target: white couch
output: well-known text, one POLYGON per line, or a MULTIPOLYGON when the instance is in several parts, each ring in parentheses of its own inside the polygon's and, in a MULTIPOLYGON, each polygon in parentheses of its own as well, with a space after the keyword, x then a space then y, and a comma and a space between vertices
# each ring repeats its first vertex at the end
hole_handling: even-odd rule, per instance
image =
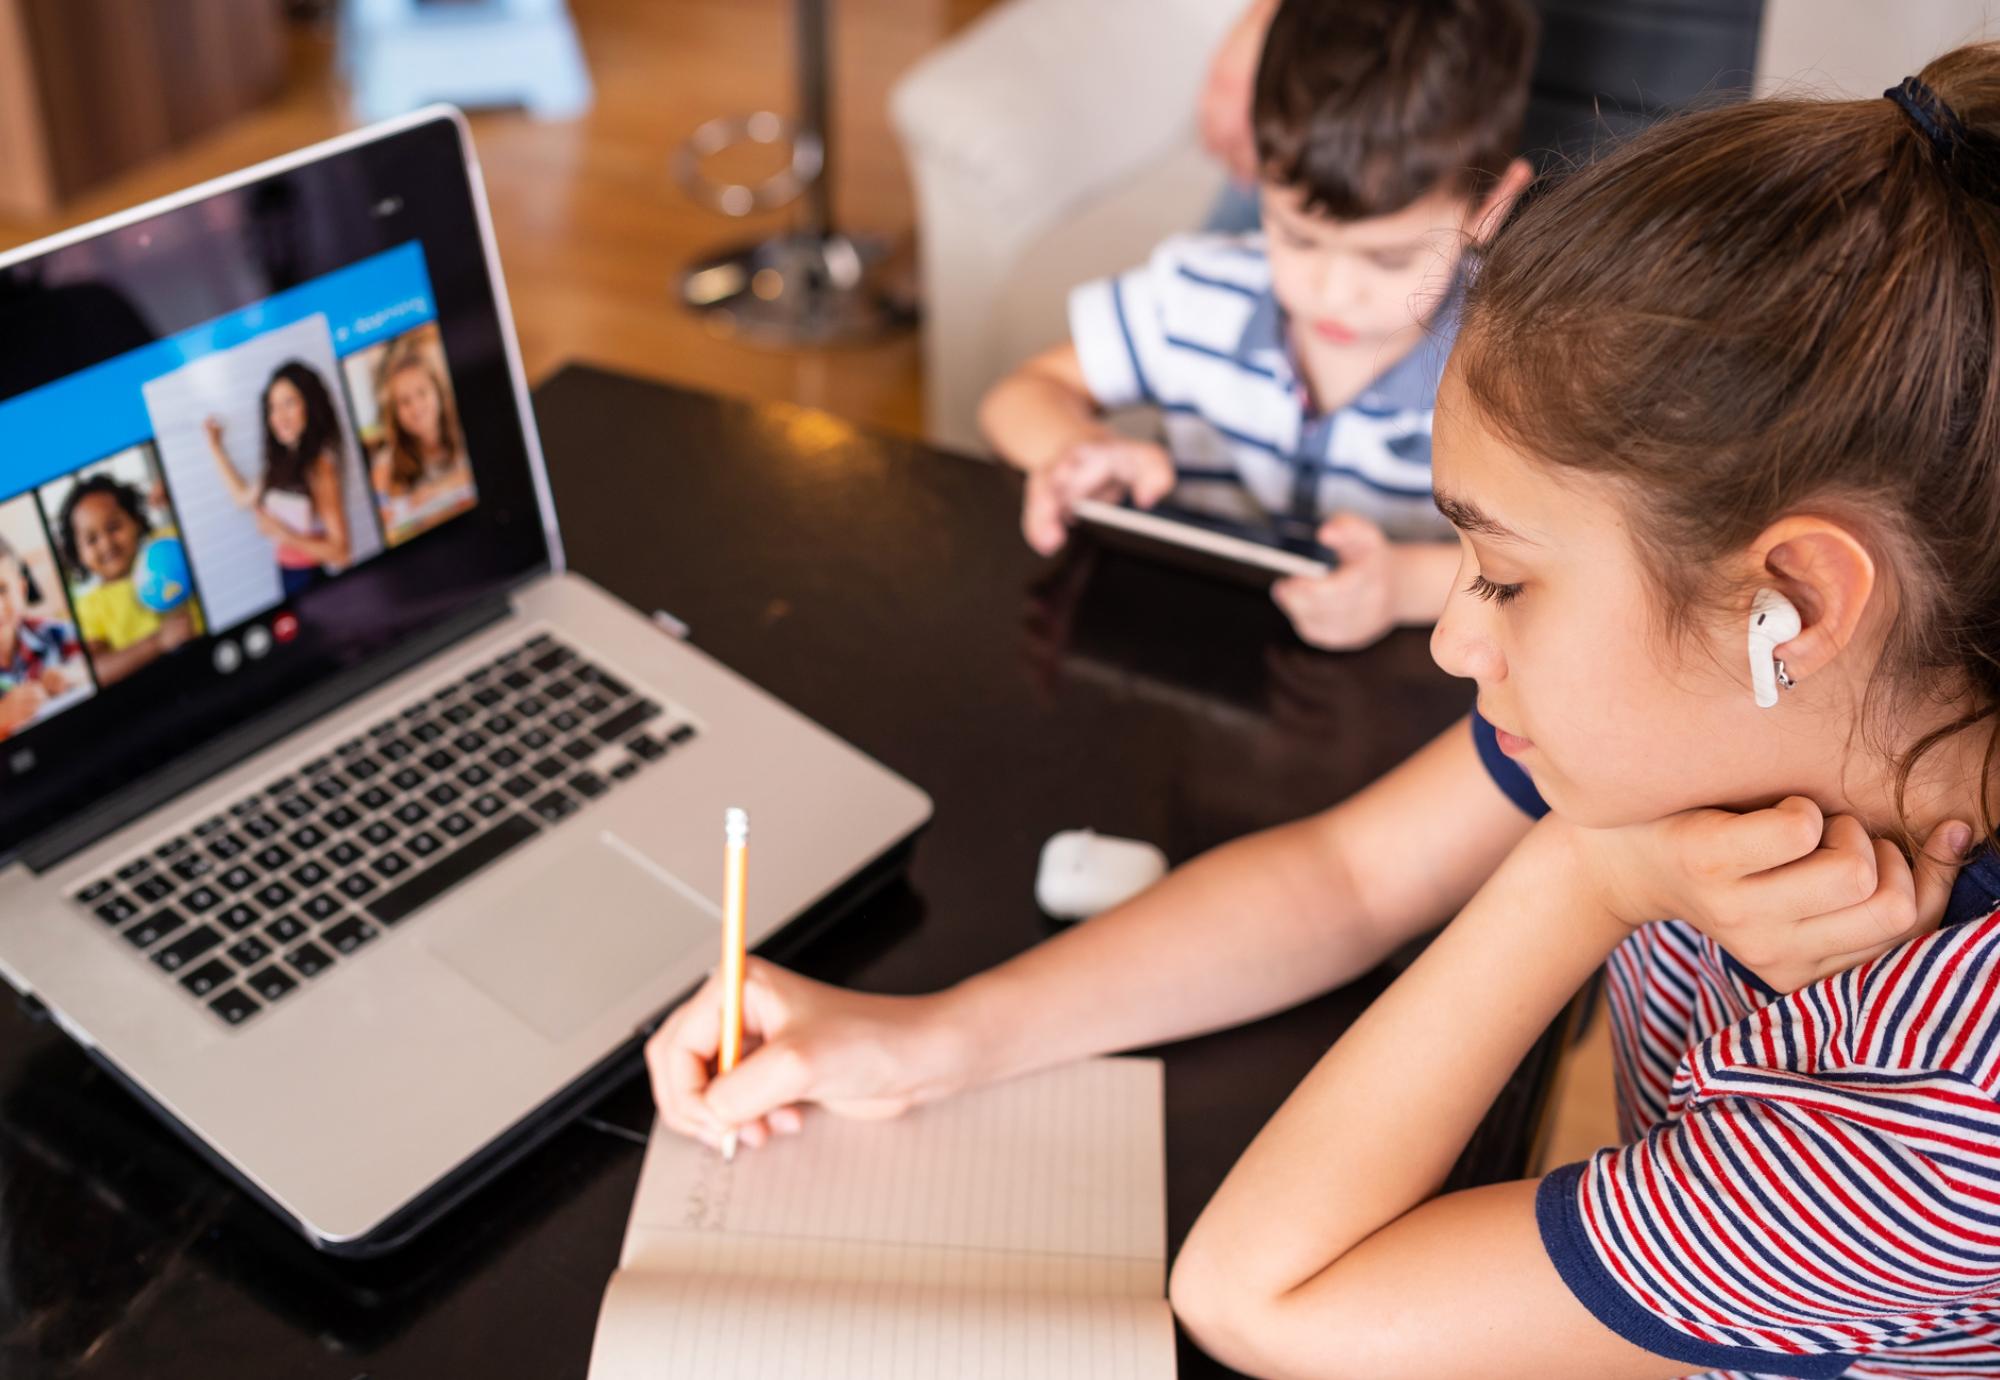
POLYGON ((974 419, 979 398, 996 378, 1026 356, 1064 338, 1066 290, 1077 282, 1130 266, 1167 234, 1197 226, 1223 186, 1223 173, 1200 150, 1195 125, 1196 99, 1212 52, 1243 9, 1244 0, 1014 0, 996 7, 905 75, 890 95, 892 120, 911 169, 917 203, 923 294, 927 432, 935 442, 983 452, 974 419))

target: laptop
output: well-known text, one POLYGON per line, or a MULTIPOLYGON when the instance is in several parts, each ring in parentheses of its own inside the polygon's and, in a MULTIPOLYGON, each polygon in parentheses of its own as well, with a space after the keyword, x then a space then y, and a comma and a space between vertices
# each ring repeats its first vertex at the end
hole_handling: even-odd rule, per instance
MULTIPOLYGON (((215 1164, 322 1249, 358 1255, 393 1248, 624 1075, 646 1033, 717 961, 724 808, 749 810, 755 867, 748 912, 752 943, 830 910, 895 870, 932 808, 925 794, 567 568, 468 128, 443 106, 338 139, 0 257, 0 974, 215 1164)), ((674 463, 672 437, 631 437, 636 502, 649 466, 674 463)))

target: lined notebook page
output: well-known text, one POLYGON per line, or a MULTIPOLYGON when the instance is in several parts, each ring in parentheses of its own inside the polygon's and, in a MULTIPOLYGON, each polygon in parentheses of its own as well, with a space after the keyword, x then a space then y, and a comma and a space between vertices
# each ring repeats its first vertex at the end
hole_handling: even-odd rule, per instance
POLYGON ((733 1165, 692 1142, 658 1131, 649 1146, 617 1276, 607 1296, 592 1366, 592 1380, 625 1380, 678 1374, 840 1376, 1161 1376, 1173 1373, 1173 1324, 1164 1301, 1165 1241, 1162 1079, 1157 1060, 1107 1059, 1078 1064, 978 1091, 879 1124, 814 1115, 805 1134, 740 1153, 733 1165))

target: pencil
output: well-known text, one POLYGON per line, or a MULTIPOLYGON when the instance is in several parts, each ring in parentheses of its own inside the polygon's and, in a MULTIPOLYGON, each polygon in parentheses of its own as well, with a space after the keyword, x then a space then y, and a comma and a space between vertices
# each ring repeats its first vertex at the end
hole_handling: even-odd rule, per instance
MULTIPOLYGON (((746 941, 745 908, 748 820, 746 811, 732 807, 725 812, 725 872, 723 898, 722 949, 721 967, 722 994, 718 1076, 727 1074, 736 1067, 742 1051, 745 954, 746 941)), ((725 1160, 733 1162, 738 1136, 733 1128, 725 1134, 722 1147, 725 1160)))

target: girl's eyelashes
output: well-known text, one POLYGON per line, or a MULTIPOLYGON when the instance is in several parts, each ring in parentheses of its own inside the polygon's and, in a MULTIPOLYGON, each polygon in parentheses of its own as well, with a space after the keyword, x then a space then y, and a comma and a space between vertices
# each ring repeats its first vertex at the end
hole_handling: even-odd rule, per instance
POLYGON ((1501 584, 1490 580, 1482 574, 1474 574, 1464 591, 1479 598, 1503 605, 1511 601, 1522 592, 1521 584, 1501 584))

